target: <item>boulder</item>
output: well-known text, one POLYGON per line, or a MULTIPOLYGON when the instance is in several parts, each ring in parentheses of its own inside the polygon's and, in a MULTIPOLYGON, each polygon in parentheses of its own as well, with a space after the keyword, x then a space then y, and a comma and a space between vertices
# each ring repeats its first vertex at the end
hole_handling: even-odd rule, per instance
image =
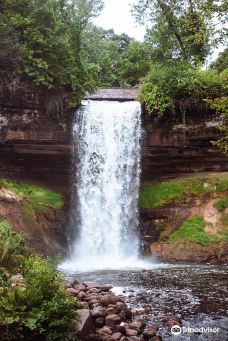
POLYGON ((85 291, 86 289, 85 285, 81 284, 76 284, 75 286, 74 284, 74 289, 78 290, 80 292, 81 291, 85 291))
POLYGON ((111 294, 105 294, 105 295, 101 297, 100 302, 103 306, 107 306, 111 304, 115 304, 117 301, 117 297, 111 294))
POLYGON ((107 308, 106 311, 107 315, 116 314, 118 313, 118 309, 114 306, 111 306, 107 308))
POLYGON ((105 325, 111 328, 112 328, 116 325, 119 325, 121 323, 121 319, 119 315, 115 314, 110 314, 112 315, 107 315, 105 319, 105 325))
POLYGON ((92 317, 90 313, 89 309, 80 309, 82 310, 78 310, 79 318, 78 334, 77 334, 80 340, 85 341, 86 341, 88 336, 96 333, 95 325, 92 317))
POLYGON ((156 333, 159 329, 160 328, 156 325, 152 326, 151 326, 146 329, 143 333, 143 334, 146 338, 150 338, 156 335, 156 333))
POLYGON ((126 335, 129 336, 137 336, 138 335, 138 331, 133 329, 126 329, 126 335))
POLYGON ((67 291, 71 296, 76 297, 78 296, 79 292, 79 291, 73 288, 68 288, 67 291))
POLYGON ((103 307, 99 306, 97 307, 95 307, 91 312, 91 314, 93 318, 104 317, 107 315, 105 309, 103 307))
POLYGON ((85 292, 81 291, 80 291, 78 295, 78 299, 80 300, 84 300, 87 296, 85 292))
POLYGON ((112 335, 112 339, 115 340, 120 340, 123 335, 121 334, 123 333, 118 332, 113 334, 112 335))
POLYGON ((105 326, 102 328, 97 330, 97 334, 100 335, 106 335, 104 334, 108 335, 111 335, 112 333, 112 331, 109 327, 105 326))
POLYGON ((95 322, 95 326, 98 328, 102 328, 104 325, 104 318, 103 317, 99 317, 97 318, 96 318, 95 322))

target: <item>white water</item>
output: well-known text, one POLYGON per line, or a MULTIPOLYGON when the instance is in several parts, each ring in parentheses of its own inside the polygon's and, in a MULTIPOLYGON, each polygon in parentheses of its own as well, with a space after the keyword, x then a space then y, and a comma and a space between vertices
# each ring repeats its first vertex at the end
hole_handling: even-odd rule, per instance
POLYGON ((140 102, 84 101, 82 107, 76 112, 77 118, 73 128, 73 138, 75 158, 75 163, 78 164, 74 182, 75 190, 72 213, 76 225, 78 238, 74 241, 71 256, 61 267, 62 269, 76 271, 98 269, 105 269, 140 267, 146 264, 138 259, 139 242, 137 237, 138 213, 137 205, 140 173, 140 165, 141 113, 140 102))

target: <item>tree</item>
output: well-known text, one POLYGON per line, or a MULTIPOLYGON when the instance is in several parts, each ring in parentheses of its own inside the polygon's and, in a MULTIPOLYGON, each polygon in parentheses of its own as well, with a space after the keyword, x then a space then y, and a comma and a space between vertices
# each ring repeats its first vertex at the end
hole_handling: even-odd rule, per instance
POLYGON ((227 67, 228 69, 228 49, 227 47, 224 51, 220 52, 218 57, 215 61, 211 63, 210 67, 211 69, 215 69, 219 71, 220 72, 224 71, 227 67))
POLYGON ((46 89, 48 94, 56 94, 55 98, 60 97, 59 93, 66 87, 74 93, 74 103, 78 102, 83 96, 86 90, 94 89, 97 82, 93 80, 96 76, 96 71, 92 65, 84 63, 81 56, 83 33, 86 30, 91 18, 99 13, 102 6, 103 2, 99 0, 73 0, 70 2, 66 0, 38 0, 32 1, 22 0, 18 1, 10 0, 3 0, 0 5, 1 7, 1 18, 0 35, 5 34, 5 38, 0 42, 3 49, 1 53, 0 58, 5 61, 9 57, 9 63, 5 63, 1 63, 0 71, 2 75, 7 64, 7 74, 15 74, 16 68, 21 80, 29 80, 46 89), (7 28, 8 32, 12 32, 12 41, 5 39, 8 33, 2 33, 2 22, 7 23, 7 28), (13 50, 15 53, 13 57, 8 56, 13 50))
POLYGON ((134 6, 134 13, 136 18, 139 22, 146 21, 150 28, 148 32, 148 40, 153 42, 153 47, 155 51, 155 55, 160 56, 164 50, 163 59, 164 60, 168 58, 174 59, 181 59, 194 64, 203 63, 213 44, 213 19, 216 13, 222 14, 221 8, 214 6, 215 1, 199 0, 139 0, 138 4, 134 6), (165 42, 169 42, 167 49, 165 42))

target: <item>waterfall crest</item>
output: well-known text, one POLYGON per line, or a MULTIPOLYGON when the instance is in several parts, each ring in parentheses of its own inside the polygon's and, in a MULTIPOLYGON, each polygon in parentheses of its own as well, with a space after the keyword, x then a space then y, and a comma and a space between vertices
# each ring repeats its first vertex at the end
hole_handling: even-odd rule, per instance
POLYGON ((140 156, 141 150, 140 146, 141 132, 141 107, 139 102, 95 101, 83 101, 82 106, 78 109, 73 129, 74 161, 76 165, 74 180, 75 189, 72 202, 72 214, 78 217, 72 217, 78 230, 77 237, 72 244, 72 252, 66 266, 81 270, 85 268, 115 268, 130 264, 137 258, 139 245, 137 236, 138 214, 137 203, 138 197, 140 170, 140 156), (77 206, 77 211, 73 207, 77 206))

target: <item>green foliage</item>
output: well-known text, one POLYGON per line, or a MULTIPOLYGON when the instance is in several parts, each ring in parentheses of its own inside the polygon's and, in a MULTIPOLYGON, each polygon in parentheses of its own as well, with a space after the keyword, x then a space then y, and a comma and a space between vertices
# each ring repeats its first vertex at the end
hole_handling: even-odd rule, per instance
POLYGON ((8 269, 15 269, 19 270, 22 266, 23 268, 24 257, 29 255, 30 251, 25 242, 26 238, 24 234, 13 231, 11 227, 6 220, 0 220, 0 267, 4 267, 8 269))
POLYGON ((144 101, 149 112, 161 115, 168 111, 173 111, 176 109, 183 113, 191 108, 191 105, 195 105, 203 102, 203 100, 225 95, 227 90, 226 86, 227 70, 222 73, 219 73, 214 70, 205 71, 191 66, 185 63, 172 63, 162 67, 154 66, 145 78, 141 87, 141 100, 144 101))
POLYGON ((228 240, 228 236, 224 235, 225 236, 220 236, 216 235, 212 236, 208 235, 204 230, 206 223, 202 217, 198 216, 194 216, 186 220, 178 230, 171 234, 168 240, 168 242, 173 243, 175 243, 186 240, 191 242, 200 244, 206 246, 212 243, 224 241, 228 240))
POLYGON ((46 210, 44 209, 50 207, 54 208, 58 208, 57 209, 62 207, 64 202, 63 200, 63 196, 60 194, 51 190, 43 188, 29 184, 18 182, 12 180, 6 179, 0 179, 0 188, 2 187, 7 189, 15 193, 23 198, 28 201, 32 203, 32 208, 36 210, 46 210))
POLYGON ((214 206, 220 211, 223 212, 227 207, 228 209, 228 196, 224 197, 226 198, 219 199, 219 200, 215 202, 214 206))
POLYGON ((140 192, 139 199, 139 207, 149 209, 159 207, 172 200, 178 200, 189 194, 195 195, 199 195, 205 193, 222 192, 228 190, 228 180, 227 176, 219 175, 214 175, 212 176, 191 176, 183 178, 167 181, 157 185, 149 183, 144 184, 140 192))
POLYGON ((218 40, 223 36, 225 29, 221 30, 216 30, 214 26, 214 21, 219 15, 221 22, 225 17, 225 7, 218 5, 216 1, 180 0, 140 0, 134 7, 134 13, 137 21, 146 23, 149 28, 147 34, 147 39, 151 44, 153 51, 153 59, 155 63, 168 62, 171 60, 176 60, 187 61, 195 65, 202 64, 209 53, 213 46, 218 44, 218 40))
POLYGON ((6 77, 13 72, 15 78, 32 80, 37 84, 48 90, 59 91, 66 87, 74 93, 74 102, 77 103, 83 96, 86 90, 93 90, 95 87, 93 80, 94 76, 94 71, 90 64, 81 61, 82 36, 91 18, 97 14, 101 9, 102 1, 98 0, 74 0, 70 2, 63 0, 51 0, 25 1, 4 0, 1 2, 0 27, 0 38, 3 34, 3 39, 0 44, 3 50, 0 55, 1 62, 0 74, 7 73, 6 77), (9 33, 12 39, 8 38, 9 33))
POLYGON ((210 68, 213 69, 217 70, 217 71, 221 72, 228 68, 228 49, 227 47, 224 51, 220 52, 218 57, 215 61, 211 63, 210 68))
POLYGON ((26 248, 24 235, 14 232, 7 222, 1 220, 0 229, 0 251, 1 249, 0 272, 1 297, 0 304, 0 336, 2 341, 17 341, 21 339, 33 341, 63 341, 61 340, 72 341, 77 340, 76 336, 78 319, 77 308, 77 301, 69 295, 61 286, 64 280, 61 274, 55 268, 55 264, 51 260, 32 255, 26 248), (10 277, 19 271, 24 277, 24 282, 13 286, 10 277), (8 250, 6 252, 1 250, 8 250))
POLYGON ((221 123, 218 127, 219 131, 220 130, 223 135, 219 140, 211 142, 215 145, 223 149, 226 154, 228 155, 228 97, 222 97, 220 98, 216 98, 212 100, 207 100, 211 108, 215 110, 218 115, 221 119, 221 123))

